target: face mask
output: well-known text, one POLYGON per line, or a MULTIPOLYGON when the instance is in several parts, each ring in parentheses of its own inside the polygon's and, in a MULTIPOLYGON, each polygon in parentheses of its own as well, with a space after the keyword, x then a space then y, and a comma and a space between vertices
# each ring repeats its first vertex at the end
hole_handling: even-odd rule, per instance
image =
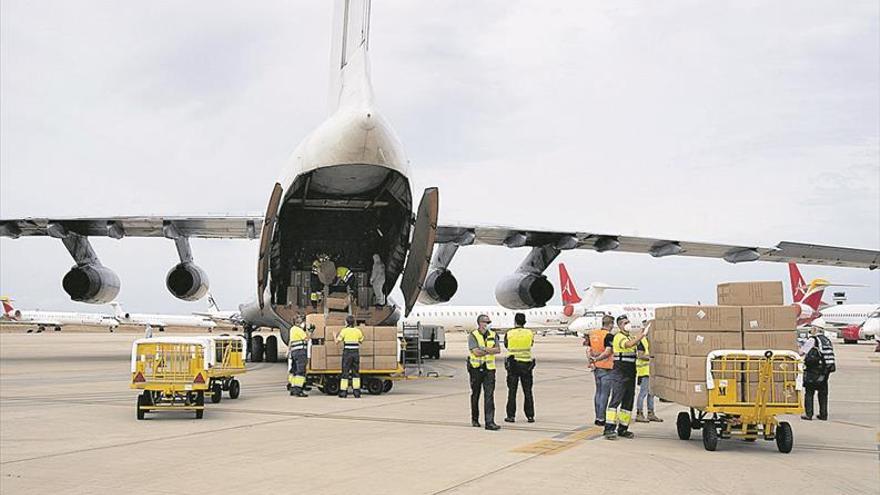
POLYGON ((490 323, 491 324, 486 324, 485 328, 488 330, 491 330, 492 328, 492 324, 490 323))

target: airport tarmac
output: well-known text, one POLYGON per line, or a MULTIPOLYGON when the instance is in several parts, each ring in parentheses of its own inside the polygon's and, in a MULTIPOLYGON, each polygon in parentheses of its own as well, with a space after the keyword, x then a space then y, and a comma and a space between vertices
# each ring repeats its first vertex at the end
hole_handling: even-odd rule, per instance
POLYGON ((658 404, 657 412, 666 422, 634 425, 635 440, 604 441, 593 424, 593 379, 585 369, 580 338, 555 336, 537 337, 536 399, 537 423, 502 423, 506 392, 503 369, 499 369, 495 399, 502 431, 492 432, 470 427, 465 335, 451 335, 442 359, 427 365, 442 377, 397 382, 390 394, 343 400, 313 391, 308 399, 289 398, 285 389, 286 371, 282 363, 256 363, 242 379, 241 398, 208 405, 203 420, 176 414, 150 415, 146 421, 135 420, 135 391, 128 389, 130 345, 138 333, 81 333, 65 331, 28 334, 6 330, 0 333, 0 492, 5 493, 115 493, 135 487, 138 493, 255 493, 259 492, 436 494, 441 493, 801 493, 879 493, 878 444, 880 437, 880 356, 871 344, 836 346, 839 364, 831 382, 831 422, 807 422, 791 416, 796 445, 790 455, 778 453, 775 442, 722 441, 717 452, 705 452, 697 434, 688 442, 678 440, 673 422, 681 407, 671 403, 658 404))

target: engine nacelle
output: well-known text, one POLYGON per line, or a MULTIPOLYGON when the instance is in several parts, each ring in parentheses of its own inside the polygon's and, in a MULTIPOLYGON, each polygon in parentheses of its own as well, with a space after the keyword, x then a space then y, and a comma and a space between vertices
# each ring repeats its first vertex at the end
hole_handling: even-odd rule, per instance
POLYGON ((74 266, 64 277, 62 281, 63 288, 73 301, 97 304, 104 304, 114 300, 120 291, 120 281, 117 275, 110 269, 100 264, 95 263, 79 266, 74 266))
POLYGON ((546 276, 532 273, 515 273, 503 279, 497 284, 495 292, 497 303, 509 309, 527 309, 544 306, 553 297, 554 291, 552 284, 548 281, 546 276))
POLYGON ((200 268, 191 262, 183 262, 174 266, 168 273, 166 279, 166 286, 171 293, 177 298, 188 301, 194 301, 200 299, 207 293, 209 286, 209 282, 207 274, 200 268))
POLYGON ((444 269, 436 269, 428 273, 421 293, 418 300, 424 304, 435 304, 449 301, 457 291, 458 287, 458 283, 451 271, 444 269))

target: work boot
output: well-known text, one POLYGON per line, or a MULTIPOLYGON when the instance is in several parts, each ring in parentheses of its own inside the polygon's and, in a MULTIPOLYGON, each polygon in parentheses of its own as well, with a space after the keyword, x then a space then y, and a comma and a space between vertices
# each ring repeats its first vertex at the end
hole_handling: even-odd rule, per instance
POLYGON ((637 416, 636 414, 635 422, 642 423, 646 423, 650 421, 644 417, 642 411, 637 411, 637 416))
POLYGON ((654 411, 649 411, 647 417, 648 421, 653 422, 663 422, 664 420, 655 415, 654 411))
POLYGON ((634 438, 634 436, 633 432, 626 430, 622 431, 618 431, 617 436, 621 438, 630 439, 634 438))
POLYGON ((358 399, 361 398, 361 391, 359 390, 354 390, 353 393, 354 397, 358 399))
POLYGON ((535 421, 536 420, 532 417, 528 418, 527 417, 527 422, 530 423, 534 423, 535 421))
POLYGON ((347 398, 347 391, 340 391, 338 395, 339 398, 347 398))
POLYGON ((805 415, 801 415, 801 419, 804 420, 811 421, 813 417, 805 415))
POLYGON ((472 419, 472 426, 475 427, 480 427, 482 426, 479 421, 474 419, 473 421, 472 419))
POLYGON ((594 425, 604 427, 605 425, 605 421, 600 419, 596 419, 594 422, 594 425))
POLYGON ((492 431, 496 431, 501 429, 502 428, 498 425, 494 423, 487 423, 485 427, 486 430, 492 431))
POLYGON ((823 421, 827 421, 828 418, 827 415, 823 416, 824 415, 819 415, 818 414, 817 419, 823 421))
POLYGON ((514 423, 515 422, 515 418, 511 417, 507 417, 503 420, 506 422, 510 423, 514 423))
POLYGON ((617 435, 615 431, 613 430, 605 430, 603 433, 603 437, 607 440, 615 440, 617 439, 617 435))

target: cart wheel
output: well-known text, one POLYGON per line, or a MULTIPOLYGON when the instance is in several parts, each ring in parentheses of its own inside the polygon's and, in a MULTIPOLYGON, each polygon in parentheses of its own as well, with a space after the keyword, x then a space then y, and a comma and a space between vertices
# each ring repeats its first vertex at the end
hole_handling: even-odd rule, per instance
POLYGON ((368 379, 366 382, 367 391, 372 395, 380 395, 384 389, 384 385, 381 379, 368 379))
POLYGON ((776 441, 778 449, 781 453, 790 453, 793 447, 793 432, 789 422, 780 422, 777 427, 776 432, 776 441))
POLYGON ((230 399, 237 399, 240 394, 240 383, 237 379, 232 379, 229 384, 229 395, 230 399))
POLYGON ((138 420, 143 420, 145 417, 145 410, 141 409, 141 406, 145 406, 144 399, 144 395, 138 395, 137 397, 136 416, 138 420))
POLYGON ((251 362, 262 362, 264 353, 264 345, 262 336, 257 335, 257 336, 252 337, 251 347, 251 362))
POLYGON ((329 377, 325 380, 324 387, 324 392, 328 395, 335 395, 339 393, 340 384, 338 377, 329 377))
MULTIPOLYGON (((200 406, 204 406, 205 401, 204 392, 200 392, 197 393, 195 401, 195 405, 200 406)), ((200 409, 195 412, 195 419, 202 419, 204 414, 204 409, 200 409)))
POLYGON ((707 451, 715 451, 717 447, 718 439, 718 434, 715 425, 713 421, 708 421, 704 423, 702 431, 702 435, 704 447, 707 451))
POLYGON ((383 383, 383 392, 386 393, 390 392, 393 387, 393 382, 390 380, 385 379, 383 383))
POLYGON ((215 404, 221 402, 222 396, 222 385, 218 382, 214 382, 211 387, 211 402, 215 404))
POLYGON ((676 422, 678 437, 682 440, 689 440, 691 436, 691 421, 689 413, 683 411, 678 414, 676 422))

